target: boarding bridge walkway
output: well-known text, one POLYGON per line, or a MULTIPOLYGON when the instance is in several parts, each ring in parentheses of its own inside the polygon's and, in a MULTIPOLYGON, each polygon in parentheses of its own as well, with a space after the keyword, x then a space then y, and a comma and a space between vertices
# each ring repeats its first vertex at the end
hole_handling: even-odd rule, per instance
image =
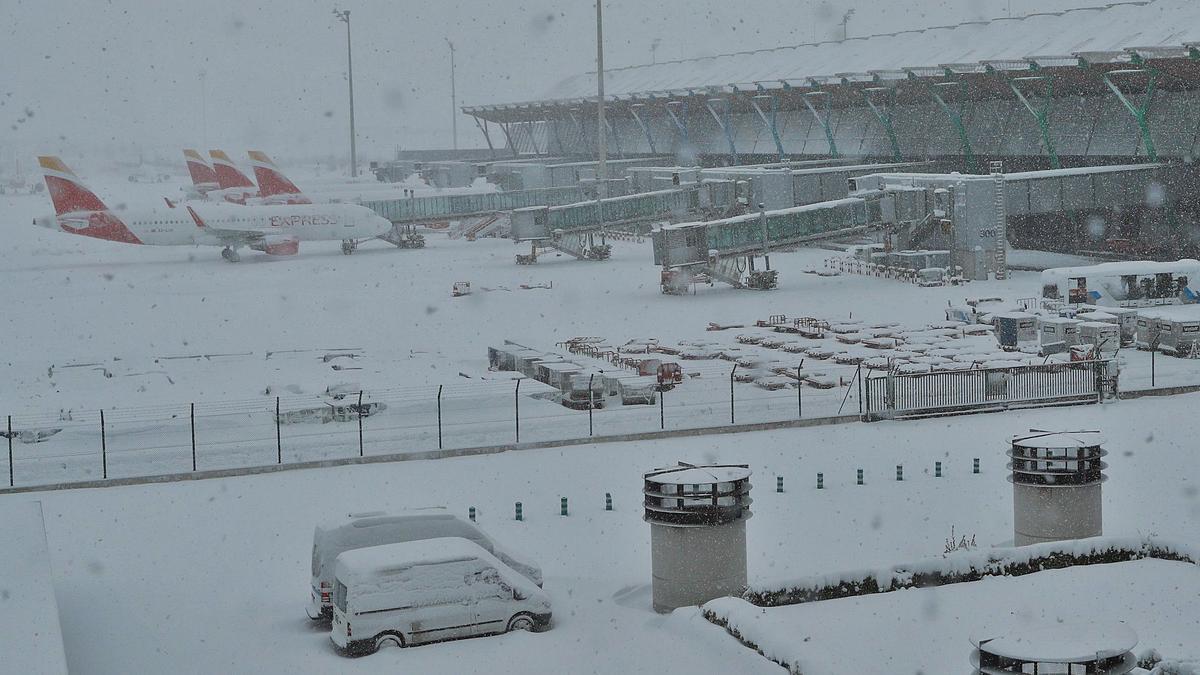
POLYGON ((555 249, 581 259, 602 260, 608 258, 612 248, 605 242, 605 231, 608 227, 660 221, 671 221, 719 212, 729 208, 733 201, 732 184, 724 181, 687 184, 678 188, 595 200, 566 205, 520 209, 512 212, 511 237, 518 242, 529 242, 532 250, 528 256, 518 256, 518 263, 525 264, 536 262, 538 248, 555 249))
POLYGON ((516 209, 539 206, 552 206, 581 202, 584 198, 583 190, 578 186, 531 190, 418 197, 403 199, 371 201, 362 204, 395 224, 434 222, 512 211, 516 209))

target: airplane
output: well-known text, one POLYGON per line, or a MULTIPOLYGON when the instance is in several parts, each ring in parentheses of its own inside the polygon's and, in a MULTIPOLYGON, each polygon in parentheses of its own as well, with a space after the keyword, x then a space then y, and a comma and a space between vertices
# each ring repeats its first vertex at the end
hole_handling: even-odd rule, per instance
POLYGON ((361 242, 382 237, 393 229, 392 224, 365 207, 353 204, 236 206, 228 205, 177 208, 165 198, 167 208, 148 208, 113 211, 57 157, 43 155, 39 160, 56 215, 34 218, 35 225, 68 233, 129 244, 163 246, 221 246, 223 258, 230 262, 239 262, 238 248, 246 247, 274 256, 296 255, 301 241, 342 241, 343 254, 351 254, 361 242))
POLYGON ((195 149, 184 149, 183 152, 188 170, 192 180, 192 187, 183 189, 189 198, 204 198, 210 193, 220 189, 220 185, 215 171, 201 156, 195 149))
POLYGON ((358 202, 389 199, 399 199, 407 197, 403 189, 392 184, 376 183, 369 183, 334 185, 321 185, 312 190, 304 190, 288 178, 283 173, 264 151, 250 150, 248 154, 259 189, 260 203, 289 203, 294 204, 340 202, 358 202))

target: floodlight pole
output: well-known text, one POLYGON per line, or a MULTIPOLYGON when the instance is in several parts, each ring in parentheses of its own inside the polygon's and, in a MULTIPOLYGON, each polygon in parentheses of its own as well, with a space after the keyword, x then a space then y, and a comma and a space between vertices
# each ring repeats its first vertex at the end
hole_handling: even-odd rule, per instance
POLYGON ((596 0, 597 54, 597 83, 598 105, 598 161, 597 170, 598 192, 600 197, 606 196, 607 180, 607 140, 604 68, 603 27, 602 0, 596 0))
POLYGON ((356 141, 355 126, 352 59, 350 19, 350 10, 342 10, 334 9, 334 14, 338 19, 346 24, 347 29, 347 55, 349 90, 349 103, 350 125, 351 177, 357 177, 356 141))
POLYGON ((457 106, 455 73, 456 69, 455 62, 455 47, 452 41, 448 38, 445 39, 449 47, 450 53, 451 79, 452 109, 453 148, 456 152, 458 149, 457 116, 458 113, 457 106))

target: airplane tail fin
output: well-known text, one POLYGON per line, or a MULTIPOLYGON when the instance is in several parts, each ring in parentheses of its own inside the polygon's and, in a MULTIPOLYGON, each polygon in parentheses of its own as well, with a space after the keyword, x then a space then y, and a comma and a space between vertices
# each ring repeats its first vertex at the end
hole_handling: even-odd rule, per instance
POLYGON ((210 150, 214 171, 221 189, 238 188, 254 188, 254 184, 232 161, 223 150, 210 150))
POLYGON ((300 188, 285 176, 264 152, 252 150, 248 154, 258 183, 260 196, 264 198, 276 197, 281 195, 298 196, 303 194, 300 188))
POLYGON ((205 186, 218 186, 219 183, 217 175, 213 168, 205 161, 198 151, 191 149, 184 149, 183 152, 187 166, 190 175, 194 186, 198 187, 205 186))
POLYGON ((109 211, 103 202, 92 190, 88 188, 60 158, 53 156, 39 156, 38 160, 43 172, 46 184, 57 215, 84 212, 109 211))

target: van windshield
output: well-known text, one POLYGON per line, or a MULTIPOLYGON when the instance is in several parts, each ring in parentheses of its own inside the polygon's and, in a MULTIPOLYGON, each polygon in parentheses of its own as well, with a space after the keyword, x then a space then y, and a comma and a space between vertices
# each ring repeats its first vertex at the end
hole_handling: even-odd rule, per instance
POLYGON ((339 580, 336 580, 333 602, 334 606, 339 610, 346 613, 347 605, 347 586, 339 580))

